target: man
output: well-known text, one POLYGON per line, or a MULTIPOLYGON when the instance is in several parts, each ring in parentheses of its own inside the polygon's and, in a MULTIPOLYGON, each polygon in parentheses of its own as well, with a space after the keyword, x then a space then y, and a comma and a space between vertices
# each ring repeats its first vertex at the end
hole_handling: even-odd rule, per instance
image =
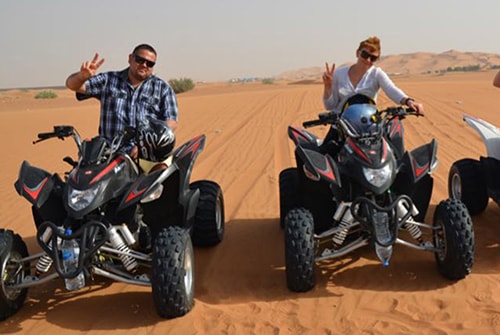
MULTIPOLYGON (((153 74, 153 70, 157 59, 157 54, 154 48, 147 44, 140 44, 134 48, 133 52, 128 57, 129 67, 121 71, 113 71, 96 74, 98 70, 105 60, 100 58, 97 52, 93 59, 82 64, 79 72, 71 74, 66 81, 66 86, 77 93, 77 99, 82 100, 93 97, 101 101, 101 109, 99 129, 99 134, 110 140, 119 132, 123 131, 126 126, 137 127, 139 123, 151 118, 162 121, 172 130, 177 129, 178 109, 175 93, 168 83, 153 74)), ((134 159, 138 157, 138 146, 130 145, 130 154, 134 159)))

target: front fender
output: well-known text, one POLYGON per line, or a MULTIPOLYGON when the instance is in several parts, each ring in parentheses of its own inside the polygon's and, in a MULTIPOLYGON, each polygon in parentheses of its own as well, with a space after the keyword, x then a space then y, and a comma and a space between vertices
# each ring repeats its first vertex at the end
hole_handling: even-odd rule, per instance
POLYGON ((304 148, 301 146, 297 146, 296 151, 296 156, 303 164, 304 171, 309 178, 316 181, 323 180, 336 186, 341 187, 341 182, 339 169, 336 162, 328 154, 324 155, 316 151, 304 148))
POLYGON ((427 174, 431 173, 435 168, 438 162, 437 159, 437 142, 434 138, 432 141, 415 149, 410 152, 406 152, 403 157, 403 164, 408 167, 411 172, 410 175, 412 182, 416 183, 421 179, 427 174))
POLYGON ((25 198, 36 207, 39 208, 47 201, 55 185, 54 178, 50 173, 42 169, 30 165, 27 161, 23 161, 20 170, 18 179, 14 184, 17 193, 25 198))
POLYGON ((123 197, 118 208, 118 211, 130 206, 136 204, 140 201, 148 196, 158 188, 173 172, 177 170, 177 166, 173 164, 166 169, 154 171, 148 174, 141 174, 133 184, 129 188, 123 197))

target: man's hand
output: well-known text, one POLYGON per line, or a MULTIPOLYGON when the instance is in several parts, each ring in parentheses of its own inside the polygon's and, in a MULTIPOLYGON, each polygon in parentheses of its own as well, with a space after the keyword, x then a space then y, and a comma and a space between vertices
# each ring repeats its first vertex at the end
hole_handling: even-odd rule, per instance
POLYGON ((136 160, 138 157, 138 148, 139 147, 135 146, 130 150, 130 153, 129 154, 132 159, 136 160))
POLYGON ((96 53, 91 61, 87 61, 82 64, 80 70, 80 74, 84 80, 88 79, 92 76, 96 74, 100 66, 104 63, 105 59, 103 58, 99 60, 99 55, 100 54, 96 53))

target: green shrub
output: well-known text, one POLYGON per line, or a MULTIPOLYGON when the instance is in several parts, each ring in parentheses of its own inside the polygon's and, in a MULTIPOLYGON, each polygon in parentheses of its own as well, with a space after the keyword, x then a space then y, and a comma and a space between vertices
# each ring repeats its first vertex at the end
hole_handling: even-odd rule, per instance
POLYGON ((169 83, 175 93, 180 93, 188 91, 193 89, 195 86, 194 82, 191 79, 187 78, 182 78, 178 79, 173 79, 169 80, 169 83))
POLYGON ((262 83, 265 84, 272 84, 274 83, 274 79, 272 78, 264 78, 263 80, 262 78, 262 83))
POLYGON ((37 94, 36 93, 35 99, 52 99, 57 98, 57 94, 55 92, 51 91, 42 91, 37 94))

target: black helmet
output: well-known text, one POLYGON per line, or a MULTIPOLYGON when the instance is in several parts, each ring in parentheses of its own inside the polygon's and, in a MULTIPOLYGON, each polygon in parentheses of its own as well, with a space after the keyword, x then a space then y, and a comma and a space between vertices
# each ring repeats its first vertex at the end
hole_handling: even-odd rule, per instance
POLYGON ((138 134, 138 140, 139 154, 140 158, 151 161, 158 162, 164 161, 169 155, 173 149, 175 144, 175 136, 173 130, 170 128, 162 121, 154 119, 148 119, 141 123, 138 134))

